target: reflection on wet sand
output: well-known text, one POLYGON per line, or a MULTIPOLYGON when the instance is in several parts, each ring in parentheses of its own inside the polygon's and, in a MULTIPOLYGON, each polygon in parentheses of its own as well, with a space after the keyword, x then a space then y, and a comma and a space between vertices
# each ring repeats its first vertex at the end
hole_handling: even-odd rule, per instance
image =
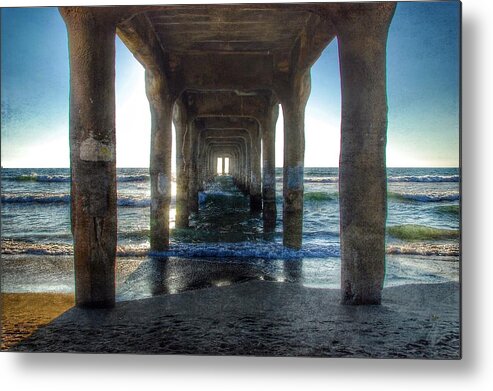
POLYGON ((266 260, 262 259, 250 260, 240 260, 233 258, 210 258, 190 259, 178 257, 147 257, 137 268, 119 287, 117 294, 119 300, 128 300, 166 294, 172 294, 190 290, 216 286, 225 286, 237 283, 255 280, 276 281, 280 282, 299 283, 303 280, 303 260, 266 260))

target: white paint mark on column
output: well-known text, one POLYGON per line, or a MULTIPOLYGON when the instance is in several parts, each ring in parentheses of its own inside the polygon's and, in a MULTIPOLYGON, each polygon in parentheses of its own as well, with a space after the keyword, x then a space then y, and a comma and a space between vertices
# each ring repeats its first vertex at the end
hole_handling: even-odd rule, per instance
POLYGON ((167 176, 165 174, 161 173, 159 173, 158 176, 158 184, 157 189, 160 195, 167 195, 168 185, 169 181, 167 176))

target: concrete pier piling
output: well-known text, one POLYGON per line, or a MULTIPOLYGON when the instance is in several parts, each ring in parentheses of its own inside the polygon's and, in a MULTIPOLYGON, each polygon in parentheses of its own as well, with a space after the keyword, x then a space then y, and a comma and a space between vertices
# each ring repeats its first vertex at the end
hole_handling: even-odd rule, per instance
POLYGON ((190 172, 189 168, 190 162, 190 133, 188 128, 189 124, 186 109, 180 100, 177 100, 174 106, 173 117, 175 128, 176 139, 175 143, 176 147, 176 209, 175 226, 178 228, 186 228, 189 224, 189 181, 190 172))
POLYGON ((386 45, 388 28, 394 11, 393 4, 382 4, 378 6, 361 5, 351 13, 351 19, 347 20, 339 19, 338 32, 341 74, 342 98, 341 146, 339 180, 340 206, 341 261, 341 276, 342 302, 349 304, 380 304, 385 272, 385 227, 387 202, 386 197, 386 168, 385 157, 387 122, 386 77, 386 45))
POLYGON ((304 117, 305 107, 310 91, 310 77, 309 72, 305 72, 294 76, 291 91, 281 98, 281 104, 283 109, 284 125, 284 159, 283 182, 283 245, 296 249, 300 249, 302 245, 303 201, 304 179, 304 153, 305 149, 304 128, 304 117))
POLYGON ((250 129, 252 140, 251 160, 252 164, 251 180, 250 193, 250 208, 253 213, 262 211, 262 185, 261 162, 261 136, 258 122, 254 121, 251 129, 250 129))
POLYGON ((195 121, 189 121, 190 137, 190 162, 188 174, 188 198, 189 212, 197 213, 199 208, 198 199, 199 178, 198 177, 198 156, 199 152, 198 147, 198 132, 196 126, 195 121))
POLYGON ((72 229, 74 241, 77 305, 110 306, 114 304, 115 260, 117 231, 115 115, 115 37, 116 33, 146 70, 146 90, 151 112, 151 152, 149 169, 151 182, 150 243, 152 252, 169 249, 169 217, 171 194, 172 120, 176 130, 176 227, 188 227, 190 215, 199 212, 198 192, 218 171, 232 176, 235 184, 249 196, 252 213, 262 211, 264 232, 274 232, 276 223, 275 136, 284 138, 283 175, 283 245, 295 249, 302 249, 305 133, 305 108, 310 92, 310 69, 327 45, 336 38, 339 43, 342 101, 340 176, 340 223, 342 268, 341 275, 342 302, 346 304, 380 304, 385 265, 386 178, 385 150, 387 121, 386 83, 386 38, 396 3, 364 3, 169 5, 101 7, 59 7, 68 30, 70 55, 70 139, 72 182, 72 229), (283 135, 275 135, 280 105, 284 120, 283 135))
POLYGON ((172 144, 172 118, 173 102, 170 97, 165 78, 161 75, 146 71, 146 92, 149 100, 151 113, 151 134, 150 171, 151 197, 150 230, 150 245, 152 251, 163 251, 168 249, 169 245, 169 211, 171 199, 171 183, 172 179, 171 168, 172 144))
POLYGON ((67 26, 69 42, 70 70, 70 159, 72 180, 71 185, 71 219, 74 242, 75 281, 76 285, 75 299, 78 306, 110 307, 115 304, 115 262, 117 239, 116 147, 115 128, 115 41, 116 21, 112 15, 98 9, 65 8, 60 10, 67 26))
POLYGON ((267 111, 266 116, 261 119, 262 147, 263 168, 262 179, 263 216, 263 224, 264 232, 273 232, 275 229, 277 213, 276 198, 276 184, 275 161, 275 137, 276 125, 279 113, 279 105, 276 103, 272 103, 267 111))

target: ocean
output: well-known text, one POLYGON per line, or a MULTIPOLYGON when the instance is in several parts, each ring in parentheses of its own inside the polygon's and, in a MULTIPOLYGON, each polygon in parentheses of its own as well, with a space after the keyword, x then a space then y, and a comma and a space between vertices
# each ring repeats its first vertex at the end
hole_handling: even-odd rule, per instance
MULTIPOLYGON (((305 168, 305 186, 303 248, 298 251, 282 248, 282 169, 277 169, 277 228, 273 234, 263 234, 261 214, 250 214, 248 200, 233 185, 230 177, 220 177, 199 194, 200 212, 192 217, 189 229, 174 229, 175 200, 172 199, 170 225, 172 230, 170 250, 166 253, 149 254, 149 216, 150 194, 148 168, 118 168, 117 172, 118 190, 118 227, 117 300, 125 300, 210 286, 219 286, 254 279, 297 283, 316 288, 340 288, 338 168, 305 168)), ((2 292, 73 292, 72 238, 70 231, 70 171, 64 168, 8 169, 2 170, 1 219, 2 257, 3 263, 2 292)), ((458 168, 388 168, 388 185, 387 249, 385 287, 413 283, 433 283, 459 280, 460 250, 460 177, 458 168)), ((173 195, 177 188, 173 182, 173 195)))

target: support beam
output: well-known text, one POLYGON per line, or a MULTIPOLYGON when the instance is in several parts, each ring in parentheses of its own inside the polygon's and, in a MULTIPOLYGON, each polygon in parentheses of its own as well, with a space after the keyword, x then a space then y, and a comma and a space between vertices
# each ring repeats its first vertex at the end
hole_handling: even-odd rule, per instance
POLYGON ((272 59, 269 53, 255 54, 238 52, 234 53, 224 53, 212 56, 208 53, 202 54, 188 54, 177 56, 176 60, 181 65, 177 67, 177 76, 183 80, 183 90, 187 89, 198 90, 247 90, 253 86, 267 90, 272 83, 272 59), (222 72, 216 72, 219 68, 222 72))
POLYGON ((188 91, 185 93, 188 100, 189 111, 196 117, 233 117, 237 118, 241 117, 256 118, 264 117, 273 93, 269 90, 267 91, 263 90, 251 95, 242 95, 237 92, 231 91, 222 91, 206 92, 188 91))
POLYGON ((167 81, 164 75, 160 73, 156 74, 146 69, 146 92, 150 104, 151 118, 151 142, 150 165, 151 200, 150 223, 150 241, 151 251, 164 251, 168 249, 169 245, 169 210, 171 198, 171 178, 172 128, 172 114, 173 100, 170 96, 167 81))
POLYGON ((341 17, 336 24, 338 34, 342 92, 341 146, 339 176, 341 251, 341 270, 342 304, 380 304, 385 272, 385 229, 387 201, 386 196, 386 162, 385 158, 387 119, 386 76, 386 45, 388 29, 394 12, 395 4, 389 3, 373 3, 356 6, 352 5, 349 15, 343 18, 345 7, 341 9, 341 17))
POLYGON ((115 302, 115 262, 117 238, 117 203, 116 180, 115 123, 115 41, 116 21, 104 13, 92 8, 66 7, 59 9, 68 29, 70 68, 70 149, 71 173, 71 219, 74 242, 75 286, 76 306, 107 307, 113 306, 115 302))
POLYGON ((293 75, 290 91, 285 95, 281 97, 284 121, 284 157, 283 180, 283 244, 287 247, 296 249, 300 249, 302 245, 303 210, 304 172, 304 156, 305 146, 304 127, 305 107, 310 91, 310 75, 309 70, 293 75))

